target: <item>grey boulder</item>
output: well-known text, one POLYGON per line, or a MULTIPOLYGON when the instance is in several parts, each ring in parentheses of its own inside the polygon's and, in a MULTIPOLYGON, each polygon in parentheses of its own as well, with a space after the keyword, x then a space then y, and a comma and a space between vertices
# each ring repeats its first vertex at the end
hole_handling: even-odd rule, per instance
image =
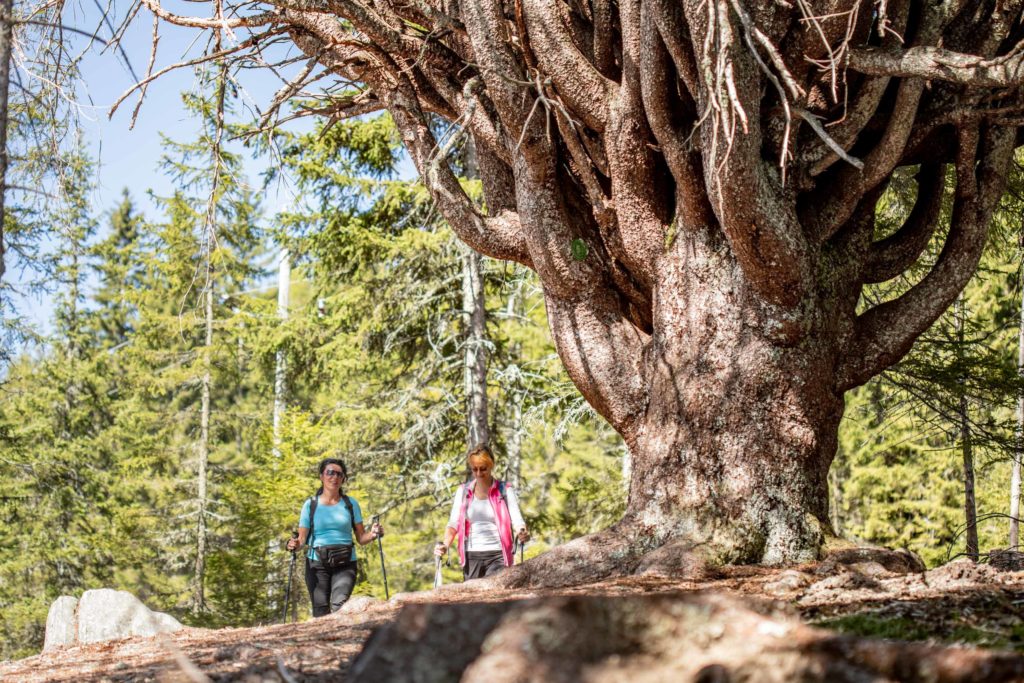
POLYGON ((183 628, 182 624, 170 615, 150 610, 137 598, 128 592, 109 589, 96 589, 86 591, 79 600, 65 595, 57 599, 51 607, 47 622, 44 651, 60 646, 79 645, 136 636, 151 636, 162 633, 171 633, 183 628))

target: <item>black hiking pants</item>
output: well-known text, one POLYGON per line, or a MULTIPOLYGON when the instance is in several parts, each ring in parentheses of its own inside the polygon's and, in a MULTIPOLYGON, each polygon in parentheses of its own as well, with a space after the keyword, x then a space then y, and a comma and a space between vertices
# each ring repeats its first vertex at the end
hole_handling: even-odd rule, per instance
POLYGON ((466 551, 466 564, 463 569, 465 581, 482 578, 492 575, 504 569, 505 567, 502 551, 499 550, 495 551, 466 551))
POLYGON ((339 610, 345 602, 349 599, 356 581, 357 562, 353 561, 332 569, 326 569, 319 560, 311 560, 307 558, 305 576, 306 585, 310 595, 313 617, 320 617, 339 610))

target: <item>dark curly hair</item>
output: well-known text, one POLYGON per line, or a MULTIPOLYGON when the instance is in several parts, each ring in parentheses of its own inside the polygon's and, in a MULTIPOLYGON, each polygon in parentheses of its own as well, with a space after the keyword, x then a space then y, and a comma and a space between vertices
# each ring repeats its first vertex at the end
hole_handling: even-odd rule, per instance
MULTIPOLYGON (((318 475, 322 475, 327 466, 331 464, 335 464, 341 468, 343 476, 343 481, 347 480, 348 476, 346 463, 339 458, 329 457, 324 459, 319 463, 318 470, 318 475)), ((316 493, 317 497, 323 493, 323 487, 321 484, 316 493)))

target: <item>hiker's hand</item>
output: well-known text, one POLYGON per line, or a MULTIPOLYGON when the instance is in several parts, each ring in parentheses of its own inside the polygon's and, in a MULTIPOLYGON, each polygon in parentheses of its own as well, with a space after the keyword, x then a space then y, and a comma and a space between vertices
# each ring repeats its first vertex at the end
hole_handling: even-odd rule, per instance
POLYGON ((526 543, 530 539, 530 535, 527 529, 524 528, 519 531, 517 538, 520 544, 526 543))
POLYGON ((294 551, 299 548, 300 544, 298 538, 291 538, 287 543, 286 548, 290 551, 294 551))
POLYGON ((370 531, 373 535, 373 539, 381 538, 384 534, 384 530, 381 524, 376 522, 372 524, 370 531))
POLYGON ((447 554, 448 549, 446 545, 442 542, 438 542, 435 546, 434 551, 435 556, 442 557, 447 554))

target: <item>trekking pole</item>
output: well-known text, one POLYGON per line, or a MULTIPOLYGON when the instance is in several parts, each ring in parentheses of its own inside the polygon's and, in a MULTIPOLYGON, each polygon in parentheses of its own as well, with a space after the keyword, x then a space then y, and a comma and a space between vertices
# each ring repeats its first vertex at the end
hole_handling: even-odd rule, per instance
POLYGON ((443 582, 443 577, 441 567, 441 557, 437 556, 435 563, 435 572, 433 586, 435 589, 441 586, 443 582))
MULTIPOLYGON (((287 583, 286 586, 286 592, 283 612, 282 617, 282 622, 287 624, 287 613, 290 600, 290 596, 296 562, 297 553, 297 549, 293 549, 291 552, 291 557, 287 583)), ((292 539, 298 538, 298 531, 292 531, 292 539)))
MULTIPOLYGON (((386 599, 389 599, 389 593, 386 569, 385 564, 384 553, 382 545, 381 537, 379 534, 377 538, 382 570, 386 599)), ((371 522, 374 525, 378 524, 379 520, 379 515, 374 515, 371 522)))
POLYGON ((520 541, 519 545, 520 561, 521 565, 524 561, 524 557, 525 543, 520 541))

